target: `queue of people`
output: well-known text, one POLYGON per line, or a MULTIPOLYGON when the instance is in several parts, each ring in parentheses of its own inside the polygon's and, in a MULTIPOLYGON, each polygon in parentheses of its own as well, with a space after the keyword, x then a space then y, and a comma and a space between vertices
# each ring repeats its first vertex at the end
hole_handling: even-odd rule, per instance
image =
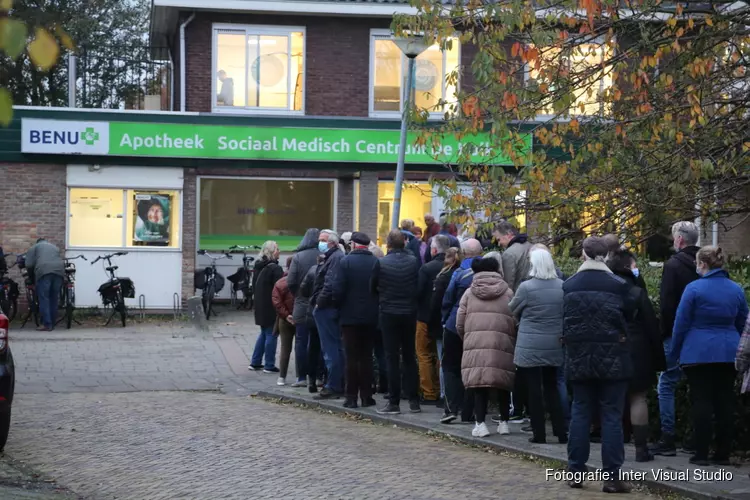
MULTIPOLYGON (((278 264, 278 245, 267 241, 256 264, 256 320, 261 330, 249 368, 279 374, 278 385, 285 385, 293 338, 297 370, 295 387, 307 387, 320 399, 344 398, 344 408, 376 406, 375 392, 387 394, 380 414, 400 414, 402 398, 414 414, 427 404, 442 407, 441 423, 449 424, 457 420, 474 424, 472 436, 488 437, 487 413, 490 400, 498 403, 497 434, 509 435, 512 422, 528 422, 531 443, 547 443, 547 414, 557 443, 567 444, 569 471, 586 472, 592 436, 601 435, 603 471, 610 474, 602 489, 608 492, 628 491, 617 475, 624 461, 624 443, 632 438, 639 463, 676 453, 674 390, 684 372, 690 389, 695 442, 682 444, 692 452, 691 464, 729 464, 733 419, 734 381, 738 372, 744 376, 743 391, 750 391, 750 321, 743 289, 727 277, 723 252, 717 247, 697 248, 698 230, 691 222, 679 222, 672 227, 676 254, 665 264, 660 293, 660 322, 633 254, 610 235, 585 239, 582 248, 582 263, 575 275, 564 277, 547 246, 532 243, 508 221, 496 224, 492 237, 504 251, 484 253, 481 241, 471 238, 459 242, 448 224, 438 224, 428 215, 424 232, 408 220, 387 235, 385 256, 364 232, 352 232, 344 242, 335 231, 309 229, 284 272, 278 264), (646 395, 657 383, 662 434, 658 443, 649 447, 649 414, 646 395), (282 337, 281 368, 275 368, 275 335, 282 337), (712 454, 712 425, 717 429, 712 454)), ((582 487, 579 479, 568 482, 571 487, 582 487)))

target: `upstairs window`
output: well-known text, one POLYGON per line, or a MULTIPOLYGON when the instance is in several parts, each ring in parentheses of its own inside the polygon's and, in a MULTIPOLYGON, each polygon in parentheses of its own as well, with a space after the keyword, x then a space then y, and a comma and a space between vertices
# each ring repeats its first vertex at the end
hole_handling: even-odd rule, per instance
POLYGON ((213 36, 213 65, 214 73, 213 110, 218 112, 237 111, 254 111, 264 113, 303 113, 304 99, 304 73, 305 35, 304 28, 288 27, 260 26, 214 25, 213 36))
MULTIPOLYGON (((371 34, 370 95, 370 116, 395 117, 403 112, 403 90, 406 85, 408 61, 399 48, 393 41, 393 36, 388 30, 373 30, 371 34)), ((435 118, 442 117, 448 107, 440 104, 442 100, 449 103, 456 101, 457 85, 449 76, 458 69, 460 58, 460 45, 458 39, 453 39, 449 49, 441 50, 439 45, 434 45, 416 58, 414 84, 416 106, 435 114, 435 118)))

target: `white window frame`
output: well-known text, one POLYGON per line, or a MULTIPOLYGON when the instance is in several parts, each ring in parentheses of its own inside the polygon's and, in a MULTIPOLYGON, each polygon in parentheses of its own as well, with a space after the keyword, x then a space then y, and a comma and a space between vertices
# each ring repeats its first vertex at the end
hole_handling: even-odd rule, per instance
MULTIPOLYGON (((305 115, 307 84, 306 58, 307 38, 306 28, 302 26, 260 25, 224 23, 212 23, 211 70, 211 108, 213 113, 232 114, 277 115, 286 115, 301 116, 305 115), (302 89, 301 110, 281 109, 277 108, 217 106, 217 97, 216 66, 218 51, 218 33, 223 30, 239 32, 244 31, 246 38, 249 34, 282 36, 287 35, 290 39, 287 72, 291 67, 291 32, 301 32, 303 36, 302 55, 302 89)), ((244 90, 247 98, 247 79, 249 75, 248 70, 250 63, 250 52, 246 51, 245 71, 246 75, 246 82, 244 90)), ((287 86, 289 99, 293 100, 291 77, 287 76, 287 86)))
MULTIPOLYGON (((536 117, 536 121, 547 121, 568 122, 574 119, 583 119, 591 117, 599 117, 604 118, 604 103, 600 103, 600 108, 598 114, 583 114, 579 112, 569 112, 567 116, 558 116, 551 114, 540 113, 536 117)), ((602 47, 606 45, 606 41, 604 37, 599 37, 585 42, 579 45, 595 44, 602 47)), ((531 69, 529 63, 524 63, 524 87, 527 85, 530 78, 531 69)), ((604 79, 600 79, 600 86, 599 90, 600 94, 604 92, 604 79)), ((571 106, 570 111, 575 111, 579 106, 571 106)))
MULTIPOLYGON (((402 67, 399 111, 374 111, 374 104, 375 64, 376 55, 375 48, 375 43, 376 38, 388 37, 393 38, 392 30, 384 29, 371 29, 369 39, 369 73, 368 86, 369 100, 368 107, 369 117, 376 118, 385 118, 389 119, 400 118, 403 113, 403 104, 405 75, 408 70, 408 66, 405 55, 401 55, 402 67)), ((446 78, 445 69, 447 65, 447 51, 442 51, 443 56, 442 73, 442 98, 446 100, 446 78)), ((445 110, 439 111, 430 111, 429 120, 439 120, 444 119, 445 114, 445 110)), ((462 59, 461 46, 457 38, 455 42, 458 58, 458 68, 460 71, 462 59)), ((456 85, 456 92, 460 92, 460 77, 456 85)))

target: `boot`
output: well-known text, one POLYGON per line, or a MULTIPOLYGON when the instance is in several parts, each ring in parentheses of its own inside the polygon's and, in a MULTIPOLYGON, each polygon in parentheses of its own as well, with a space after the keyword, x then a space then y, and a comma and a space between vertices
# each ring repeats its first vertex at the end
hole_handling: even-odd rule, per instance
POLYGON ((635 425, 632 426, 636 452, 636 462, 645 462, 652 461, 654 458, 648 447, 647 441, 649 432, 649 427, 646 425, 635 425))
POLYGON ((631 490, 629 486, 625 483, 619 479, 609 479, 603 482, 602 491, 606 493, 629 493, 631 490))
POLYGON ((667 434, 663 434, 659 442, 650 450, 654 455, 669 456, 676 456, 677 452, 676 451, 674 435, 667 434))

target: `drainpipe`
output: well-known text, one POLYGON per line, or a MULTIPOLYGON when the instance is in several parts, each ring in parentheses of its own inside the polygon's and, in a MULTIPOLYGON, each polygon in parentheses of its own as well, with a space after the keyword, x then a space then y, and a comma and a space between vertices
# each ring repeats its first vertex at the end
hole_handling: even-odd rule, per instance
POLYGON ((169 48, 168 51, 170 70, 170 77, 169 100, 169 108, 170 112, 175 110, 174 97, 174 69, 175 71, 173 57, 171 48, 169 48))
POLYGON ((185 96, 186 88, 185 80, 186 70, 185 29, 190 22, 194 19, 195 15, 193 12, 186 21, 180 25, 179 31, 180 41, 180 96, 181 98, 180 111, 185 113, 186 103, 186 94, 185 96))

